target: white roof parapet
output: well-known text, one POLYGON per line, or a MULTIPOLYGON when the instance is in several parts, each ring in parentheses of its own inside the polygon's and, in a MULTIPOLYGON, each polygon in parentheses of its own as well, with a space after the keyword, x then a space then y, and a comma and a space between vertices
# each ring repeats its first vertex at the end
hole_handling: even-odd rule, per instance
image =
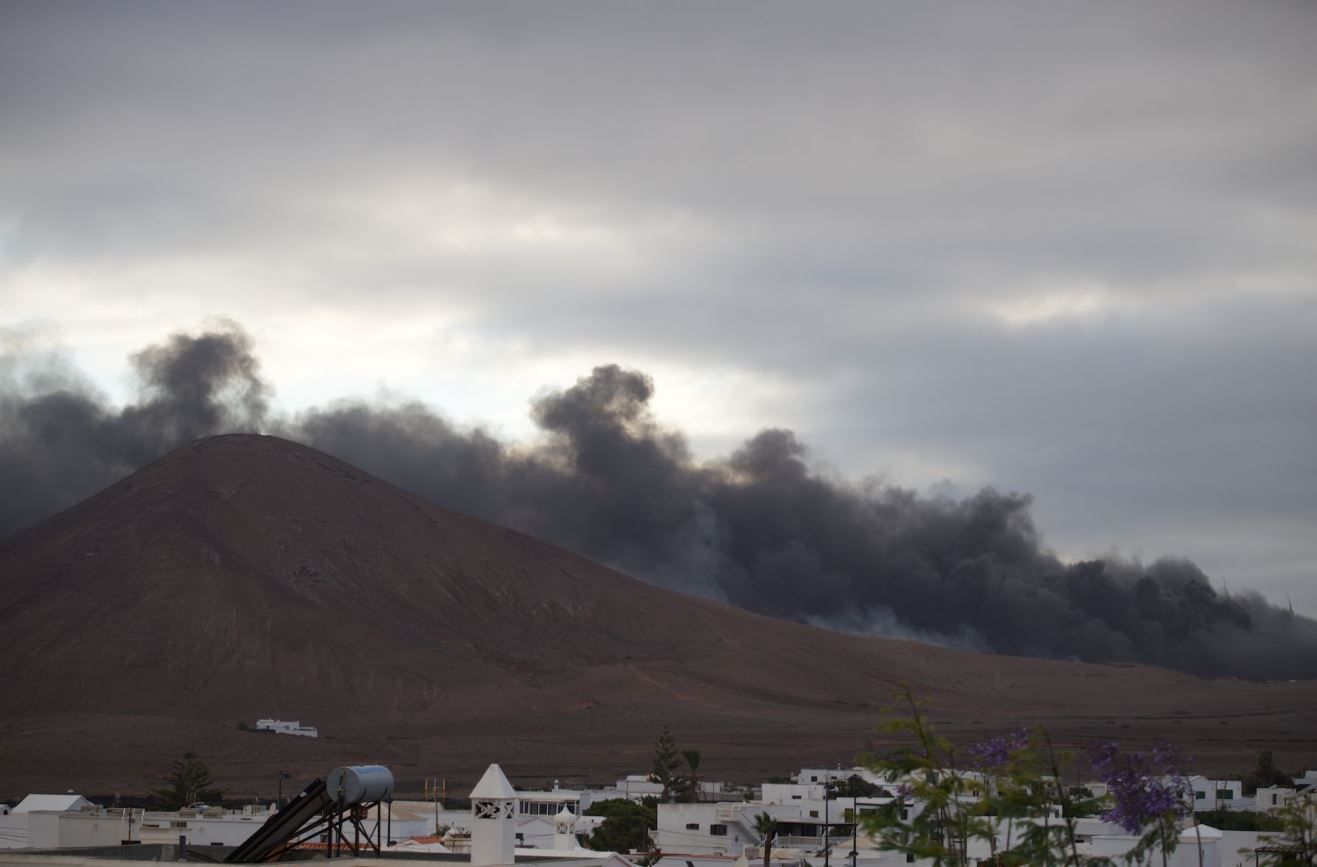
POLYGON ((517 794, 497 763, 489 765, 486 771, 470 794, 470 799, 495 800, 502 800, 515 799, 517 794))

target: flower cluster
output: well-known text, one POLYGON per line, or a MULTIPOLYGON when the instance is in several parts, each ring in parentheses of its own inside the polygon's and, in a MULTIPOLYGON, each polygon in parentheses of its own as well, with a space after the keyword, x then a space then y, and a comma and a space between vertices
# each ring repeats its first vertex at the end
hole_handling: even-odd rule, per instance
POLYGON ((1090 749, 1089 754, 1093 768, 1107 786, 1113 805, 1101 818, 1119 825, 1130 833, 1138 833, 1148 825, 1160 819, 1178 817, 1188 810, 1183 801, 1183 774, 1173 753, 1166 747, 1156 747, 1151 757, 1135 752, 1122 754, 1116 742, 1104 742, 1090 749))
POLYGON ((1020 729, 1008 734, 992 738, 970 747, 968 752, 977 766, 983 769, 998 769, 1008 765, 1014 755, 1028 746, 1030 735, 1027 729, 1020 729))

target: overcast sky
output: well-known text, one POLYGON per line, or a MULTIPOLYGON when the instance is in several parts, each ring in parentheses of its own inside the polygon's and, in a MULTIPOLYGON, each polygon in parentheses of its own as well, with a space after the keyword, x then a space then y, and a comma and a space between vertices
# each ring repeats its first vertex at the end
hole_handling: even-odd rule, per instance
POLYGON ((791 427, 836 474, 967 494, 985 485, 1032 493, 1044 540, 1064 557, 1187 555, 1230 588, 1248 586, 1317 616, 1317 3, 1042 3, 80 3, 0 3, 0 327, 8 352, 62 349, 114 400, 132 396, 127 355, 174 332, 228 316, 250 331, 279 405, 290 412, 345 396, 420 397, 461 423, 487 423, 510 439, 533 436, 527 402, 611 361, 652 374, 659 416, 687 433, 697 454, 720 455, 765 425, 791 427))

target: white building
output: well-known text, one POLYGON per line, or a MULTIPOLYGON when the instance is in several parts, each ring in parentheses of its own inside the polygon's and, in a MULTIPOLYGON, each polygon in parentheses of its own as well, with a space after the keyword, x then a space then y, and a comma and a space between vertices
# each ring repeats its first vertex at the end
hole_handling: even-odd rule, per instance
MULTIPOLYGON (((617 780, 612 787, 583 790, 583 806, 603 800, 614 799, 623 799, 639 802, 650 797, 657 799, 661 797, 663 788, 661 783, 655 782, 645 775, 629 775, 617 780)), ((724 782, 702 780, 698 783, 699 797, 700 801, 741 800, 740 790, 724 782)))
POLYGON ((1289 787, 1259 787, 1256 791, 1253 799, 1255 811, 1262 813, 1268 813, 1284 807, 1297 797, 1297 791, 1289 787))
POLYGON ((255 727, 259 731, 271 731, 276 733, 316 738, 319 730, 312 726, 304 726, 298 721, 290 721, 271 719, 258 719, 255 727))
POLYGON ((1187 778, 1192 794, 1192 805, 1195 812, 1219 810, 1251 810, 1255 808, 1254 799, 1243 795, 1243 780, 1215 780, 1199 775, 1192 775, 1187 778))
POLYGON ((756 818, 765 812, 778 823, 774 848, 803 851, 823 849, 826 834, 838 840, 845 838, 848 852, 852 831, 850 798, 828 801, 818 799, 792 800, 776 803, 767 802, 658 804, 658 827, 654 836, 657 848, 665 852, 677 852, 695 855, 741 855, 749 847, 762 851, 762 838, 755 826, 756 818))
POLYGON ((835 783, 847 781, 854 775, 872 784, 881 785, 884 781, 882 777, 870 769, 858 766, 843 768, 839 766, 834 768, 804 768, 794 776, 797 783, 835 783))
POLYGON ((620 797, 630 800, 639 801, 646 797, 658 797, 662 794, 663 784, 651 780, 647 775, 627 775, 617 781, 614 791, 618 793, 615 797, 620 797))
POLYGON ((109 810, 99 807, 78 795, 70 793, 63 795, 32 794, 26 797, 17 805, 0 816, 0 849, 39 848, 43 849, 79 846, 114 846, 129 840, 133 823, 140 819, 141 810, 109 810))
POLYGON ((206 807, 188 808, 176 811, 144 811, 133 834, 136 841, 147 844, 177 844, 181 836, 190 846, 239 846, 268 819, 274 807, 264 808, 248 806, 240 810, 228 810, 218 807, 206 807))
POLYGON ((826 785, 822 783, 764 783, 761 788, 761 800, 766 803, 788 803, 792 801, 813 800, 822 800, 826 795, 826 785))

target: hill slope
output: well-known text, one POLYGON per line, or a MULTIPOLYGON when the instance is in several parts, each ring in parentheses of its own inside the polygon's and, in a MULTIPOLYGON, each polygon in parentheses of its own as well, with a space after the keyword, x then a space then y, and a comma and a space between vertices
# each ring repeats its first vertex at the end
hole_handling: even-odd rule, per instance
POLYGON ((316 450, 275 438, 244 435, 199 440, 0 546, 0 627, 7 663, 0 675, 0 756, 5 788, 99 785, 141 790, 179 751, 196 747, 232 785, 263 778, 278 764, 318 773, 338 761, 377 757, 417 776, 469 773, 495 759, 527 774, 640 770, 657 726, 668 720, 684 741, 704 745, 711 773, 755 773, 809 760, 845 760, 861 749, 893 684, 906 681, 935 707, 935 716, 961 737, 1032 720, 1046 721, 1064 739, 1119 735, 1176 739, 1198 755, 1239 764, 1256 745, 1297 761, 1314 759, 1317 683, 1211 682, 1168 671, 974 655, 914 643, 852 637, 759 617, 730 607, 654 588, 534 539, 439 508, 316 450), (333 737, 310 743, 239 732, 235 723, 270 715, 301 719, 333 737))

